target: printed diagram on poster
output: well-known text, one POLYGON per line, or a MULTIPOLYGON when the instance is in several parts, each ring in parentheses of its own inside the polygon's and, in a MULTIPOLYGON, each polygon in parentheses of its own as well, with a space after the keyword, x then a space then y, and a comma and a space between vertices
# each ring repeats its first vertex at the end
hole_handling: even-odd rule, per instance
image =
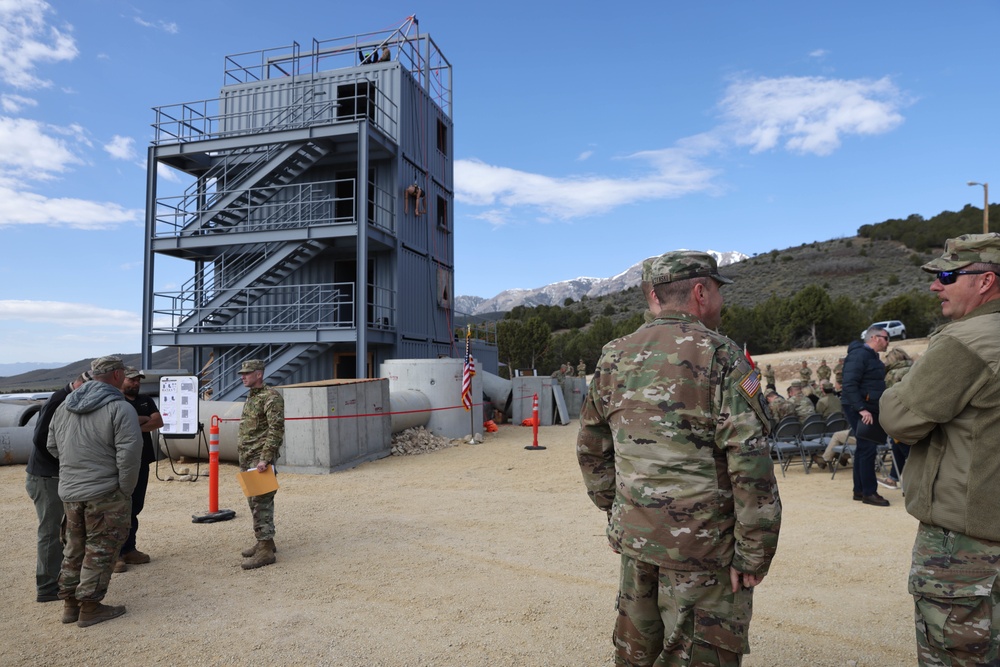
POLYGON ((199 431, 199 421, 198 378, 194 376, 164 376, 160 380, 159 408, 164 424, 159 431, 165 436, 175 438, 196 437, 199 431))

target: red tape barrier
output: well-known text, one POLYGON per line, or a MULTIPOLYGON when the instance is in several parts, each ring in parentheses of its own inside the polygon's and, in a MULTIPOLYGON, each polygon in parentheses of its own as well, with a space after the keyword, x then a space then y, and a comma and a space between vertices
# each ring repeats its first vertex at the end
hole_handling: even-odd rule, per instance
MULTIPOLYGON (((461 409, 465 410, 463 405, 459 405, 450 407, 436 408, 420 409, 416 410, 381 412, 362 414, 297 417, 285 417, 285 421, 306 420, 354 418, 409 414, 446 410, 461 409)), ((219 422, 240 422, 241 418, 219 418, 219 422)), ((474 403, 473 406, 482 406, 482 403, 474 403)))

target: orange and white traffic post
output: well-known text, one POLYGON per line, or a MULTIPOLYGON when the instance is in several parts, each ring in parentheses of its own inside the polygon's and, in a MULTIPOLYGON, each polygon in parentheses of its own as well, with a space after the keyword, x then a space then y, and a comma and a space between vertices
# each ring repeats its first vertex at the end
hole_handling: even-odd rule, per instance
POLYGON ((538 393, 533 394, 532 415, 533 443, 529 446, 525 446, 525 449, 531 451, 547 449, 546 447, 538 445, 539 412, 538 407, 538 393))
POLYGON ((228 509, 219 511, 218 504, 219 460, 219 427, 220 419, 216 414, 211 417, 209 444, 209 512, 201 515, 192 515, 193 523, 209 523, 231 519, 236 516, 235 511, 228 509))

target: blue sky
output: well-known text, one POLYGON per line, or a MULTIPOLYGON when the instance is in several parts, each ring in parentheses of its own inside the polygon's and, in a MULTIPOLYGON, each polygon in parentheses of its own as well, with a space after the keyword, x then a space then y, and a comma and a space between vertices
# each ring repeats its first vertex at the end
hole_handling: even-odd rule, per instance
POLYGON ((610 277, 648 256, 680 247, 750 253, 854 234, 861 224, 982 204, 983 188, 966 186, 967 180, 996 183, 998 84, 993 50, 1000 5, 994 1, 686 2, 637 0, 624 5, 580 2, 422 3, 271 2, 72 0, 0 0, 0 362, 57 361, 139 350, 146 153, 154 107, 217 96, 226 55, 398 27, 412 13, 454 66, 456 293, 489 297, 508 288, 531 288, 580 276, 610 277))

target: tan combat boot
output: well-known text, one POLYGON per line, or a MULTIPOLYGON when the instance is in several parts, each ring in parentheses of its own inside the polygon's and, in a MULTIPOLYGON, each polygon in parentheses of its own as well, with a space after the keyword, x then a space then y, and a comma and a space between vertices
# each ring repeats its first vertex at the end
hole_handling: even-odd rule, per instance
POLYGON ((80 615, 80 601, 74 598, 68 598, 64 600, 62 616, 61 621, 65 624, 77 622, 80 615))
POLYGON ((244 570, 254 569, 272 564, 276 561, 274 544, 274 540, 262 540, 258 542, 256 551, 253 556, 244 561, 241 566, 244 570))
MULTIPOLYGON (((241 555, 245 558, 252 558, 256 554, 259 547, 262 541, 255 541, 253 545, 241 551, 241 555)), ((273 547, 273 551, 276 555, 277 549, 275 545, 273 547)), ((272 541, 272 546, 273 544, 273 539, 272 541)))
POLYGON ((86 627, 112 619, 122 615, 127 612, 125 606, 111 606, 102 604, 98 601, 88 600, 81 603, 77 625, 79 627, 86 627))

